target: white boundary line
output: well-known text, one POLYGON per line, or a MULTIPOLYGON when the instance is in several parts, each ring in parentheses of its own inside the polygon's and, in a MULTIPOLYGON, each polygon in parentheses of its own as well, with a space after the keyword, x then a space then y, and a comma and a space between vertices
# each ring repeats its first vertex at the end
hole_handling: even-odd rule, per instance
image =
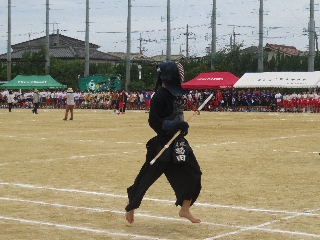
MULTIPOLYGON (((217 239, 233 235, 245 231, 255 230, 276 233, 313 237, 320 238, 320 235, 301 232, 296 232, 274 229, 263 228, 263 227, 280 221, 280 220, 273 220, 273 221, 264 223, 257 226, 244 227, 238 226, 232 226, 221 224, 217 224, 209 222, 204 222, 201 224, 206 224, 218 226, 240 228, 240 230, 235 231, 219 235, 208 239, 217 239)), ((197 203, 194 204, 198 206, 220 208, 227 208, 245 211, 280 213, 295 215, 282 218, 281 220, 285 220, 302 215, 311 216, 319 216, 319 214, 304 213, 298 212, 292 212, 281 210, 270 210, 253 208, 249 208, 237 206, 226 206, 213 204, 197 203)), ((93 229, 59 224, 14 218, 0 216, 3 219, 22 222, 26 223, 59 227, 60 228, 74 229, 104 234, 114 234, 121 236, 116 233, 98 229, 93 229)), ((19 187, 60 191, 76 193, 100 195, 112 197, 126 198, 126 196, 111 194, 79 190, 71 189, 63 189, 48 187, 35 186, 27 184, 0 183, 0 185, 9 185, 19 187)), ((31 201, 15 199, 11 199, 11 201, 19 201, 53 206, 58 207, 80 208, 93 211, 99 211, 96 209, 63 205, 59 204, 52 204, 43 202, 31 201)), ((301 137, 308 137, 304 134, 299 136, 279 137, 273 137, 262 139, 260 141, 285 139, 301 137)), ((238 144, 238 142, 225 142, 221 143, 206 144, 194 147, 203 147, 234 144, 238 144)), ((169 220, 179 221, 181 219, 152 216, 144 214, 136 214, 136 216, 147 217, 169 220)), ((149 198, 143 198, 146 200, 170 203, 174 203, 174 201, 164 200, 149 198)), ((54 159, 48 159, 47 161, 66 159, 84 158, 86 156, 73 156, 68 158, 54 159)), ((144 236, 125 234, 124 236, 152 239, 150 236, 144 236)), ((124 214, 118 211, 106 210, 100 209, 100 211, 107 211, 119 214, 124 214)), ((116 142, 119 144, 132 144, 132 142, 116 142)), ((2 163, 0 166, 11 164, 9 163, 2 163)), ((81 142, 87 140, 76 140, 81 142)), ((87 155, 93 157, 98 155, 87 155)), ((0 198, 3 200, 8 200, 10 199, 0 198)), ((319 153, 317 152, 307 152, 310 153, 319 153)), ((97 154, 101 156, 106 154, 97 154)), ((291 151, 295 153, 299 151, 291 151)), ((277 149, 272 151, 278 151, 277 149)), ((35 160, 30 162, 36 162, 35 160)))
MULTIPOLYGON (((123 215, 124 217, 125 211, 112 210, 99 208, 93 208, 78 206, 64 205, 66 204, 51 203, 40 201, 35 201, 22 199, 14 198, 0 197, 0 201, 4 201, 19 202, 28 203, 46 206, 65 208, 77 210, 83 210, 92 212, 107 213, 105 212, 121 215, 123 215)), ((181 222, 188 222, 189 224, 189 221, 183 218, 167 217, 150 215, 148 214, 135 213, 135 216, 150 218, 161 220, 181 222)), ((201 224, 214 226, 240 228, 244 228, 246 227, 231 225, 214 223, 210 222, 201 222, 201 224)))
MULTIPOLYGON (((41 163, 45 162, 49 162, 65 160, 76 160, 83 159, 88 160, 88 158, 93 158, 103 156, 108 156, 112 154, 118 154, 121 152, 109 152, 107 153, 96 154, 82 155, 74 156, 58 158, 50 158, 42 160, 36 160, 18 161, 12 162, 0 163, 0 167, 3 166, 15 164, 24 164, 28 162, 29 163, 36 163, 41 162, 41 163)), ((137 149, 136 151, 132 151, 132 153, 135 152, 133 153, 139 152, 137 149)), ((123 154, 127 154, 129 152, 122 152, 123 154)), ((95 160, 94 158, 93 160, 95 160)))
MULTIPOLYGON (((294 235, 305 236, 311 237, 320 238, 320 235, 307 233, 303 232, 296 232, 276 229, 272 229, 264 228, 263 227, 279 222, 282 220, 287 220, 304 214, 300 214, 295 214, 294 216, 290 216, 284 217, 279 220, 275 220, 261 224, 257 226, 253 226, 247 227, 232 225, 212 223, 213 222, 201 222, 201 224, 215 226, 234 228, 239 228, 239 230, 215 236, 211 238, 205 238, 208 240, 221 238, 237 234, 246 231, 256 230, 261 231, 275 233, 294 235)), ((51 223, 39 221, 29 220, 19 218, 15 218, 0 216, 0 219, 15 221, 31 224, 38 225, 44 225, 77 230, 83 231, 87 231, 100 234, 105 234, 123 236, 137 237, 141 238, 141 235, 121 234, 104 230, 72 226, 68 225, 51 223)), ((115 210, 110 210, 99 208, 92 208, 76 206, 67 205, 54 203, 50 203, 41 201, 34 201, 15 198, 10 198, 0 197, 0 200, 5 201, 14 201, 41 205, 48 206, 80 210, 99 212, 109 212, 117 214, 124 214, 124 212, 115 210)), ((155 216, 147 214, 134 214, 137 216, 148 218, 158 219, 159 220, 189 222, 188 220, 176 218, 168 217, 163 217, 155 216)), ((159 238, 153 238, 149 236, 142 236, 142 238, 153 239, 161 239, 159 238)))
MULTIPOLYGON (((53 187, 39 186, 28 184, 14 183, 4 182, 0 182, 0 186, 1 185, 24 188, 35 189, 43 189, 45 190, 56 191, 74 193, 84 194, 91 195, 97 195, 109 197, 123 198, 127 198, 127 196, 125 195, 116 194, 100 192, 81 190, 75 189, 57 188, 53 187)), ((196 206, 216 208, 226 208, 233 209, 241 211, 246 211, 277 213, 281 213, 290 215, 294 214, 295 215, 297 214, 309 216, 320 216, 320 214, 307 213, 303 212, 297 212, 282 210, 272 210, 255 208, 251 208, 239 206, 230 206, 226 205, 212 204, 196 202, 194 205, 196 206)), ((172 200, 157 199, 155 198, 143 198, 143 200, 173 204, 176 202, 172 200)))
MULTIPOLYGON (((112 154, 119 154, 119 152, 107 152, 109 153, 101 154, 82 155, 76 156, 72 156, 64 158, 57 158, 42 160, 34 160, 14 162, 10 162, 0 163, 0 166, 4 166, 14 164, 18 164, 28 162, 41 162, 48 161, 46 162, 53 161, 66 160, 79 159, 83 158, 82 159, 91 157, 104 156, 112 154)), ((237 144, 240 142, 220 142, 222 143, 205 144, 199 145, 195 144, 191 147, 197 148, 206 147, 211 147, 225 145, 237 144)), ((304 134, 299 136, 279 137, 274 137, 270 138, 260 139, 258 139, 262 141, 273 140, 285 139, 294 138, 307 137, 311 135, 306 135, 304 134)), ((275 149, 270 151, 275 152, 279 152, 298 153, 319 154, 320 154, 319 150, 315 152, 310 152, 296 151, 298 150, 293 151, 289 151, 277 150, 275 149)), ((129 144, 144 145, 144 143, 124 142, 115 142, 118 144, 129 144)), ((75 141, 86 142, 91 142, 94 140, 77 140, 75 141)), ((128 152, 123 152, 124 154, 128 154, 128 152)), ((246 141, 247 143, 252 141, 246 141)), ((103 141, 98 141, 101 142, 105 142, 103 141)), ((139 151, 135 151, 133 152, 137 152, 139 151)))
POLYGON ((99 234, 108 235, 112 235, 120 237, 126 237, 142 239, 150 239, 154 240, 159 239, 164 239, 166 238, 161 238, 157 237, 157 238, 149 236, 140 235, 134 234, 129 234, 111 231, 109 231, 101 229, 95 229, 84 227, 67 225, 63 224, 59 224, 55 223, 38 221, 30 220, 19 218, 8 217, 4 216, 0 216, 0 219, 8 221, 16 221, 22 223, 35 225, 39 225, 53 227, 64 229, 75 230, 89 232, 99 234))
POLYGON ((298 214, 294 216, 290 216, 282 218, 279 220, 275 220, 268 222, 256 226, 246 227, 248 228, 243 228, 239 230, 215 236, 210 238, 206 238, 205 240, 210 240, 219 239, 224 237, 228 237, 242 232, 247 231, 255 230, 267 232, 274 233, 286 234, 291 235, 305 236, 309 237, 320 238, 320 235, 316 234, 312 234, 303 232, 299 232, 283 230, 276 229, 262 228, 263 227, 270 225, 274 223, 280 222, 282 220, 287 220, 299 216, 298 214))
MULTIPOLYGON (((265 138, 261 138, 257 140, 249 140, 242 142, 241 143, 241 144, 246 143, 248 143, 260 141, 279 140, 286 139, 298 138, 307 137, 314 135, 317 135, 315 134, 301 134, 303 135, 288 136, 270 137, 265 138)), ((197 145, 195 142, 194 145, 196 147, 206 147, 219 146, 224 145, 237 144, 241 142, 220 142, 218 143, 205 144, 197 145)))
POLYGON ((118 152, 107 152, 109 153, 102 154, 98 154, 82 155, 74 156, 59 158, 54 158, 50 159, 50 158, 43 160, 34 160, 22 161, 10 162, 4 163, 0 163, 0 166, 15 164, 25 164, 27 162, 31 163, 38 162, 48 162, 64 160, 84 159, 89 160, 86 158, 102 156, 106 156, 112 154, 118 154, 118 152))
MULTIPOLYGON (((202 224, 235 228, 240 228, 239 230, 215 236, 207 239, 217 239, 237 234, 246 231, 256 230, 260 231, 293 235, 307 236, 310 237, 320 238, 320 235, 307 233, 303 232, 296 232, 276 229, 262 228, 271 224, 303 215, 308 216, 319 216, 319 214, 306 213, 300 212, 292 212, 281 210, 268 210, 264 209, 250 208, 231 206, 227 206, 214 204, 210 204, 198 203, 197 205, 204 207, 227 208, 245 211, 267 212, 276 213, 281 213, 291 215, 280 219, 281 220, 275 220, 268 222, 255 226, 246 227, 233 225, 219 224, 211 222, 202 222, 202 224)), ((89 191, 48 187, 36 186, 28 184, 18 184, 12 183, 0 182, 0 185, 5 185, 9 186, 26 188, 37 189, 41 189, 59 191, 66 192, 87 194, 92 195, 100 195, 109 197, 113 197, 126 198, 126 196, 121 195, 111 194, 89 191)), ((6 198, 0 197, 0 200, 11 201, 17 201, 29 203, 54 206, 55 207, 62 207, 76 209, 81 209, 89 211, 108 212, 119 214, 123 214, 124 212, 112 210, 107 210, 99 208, 92 208, 73 206, 60 204, 26 200, 14 198, 6 198)), ((146 214, 136 214, 136 216, 159 219, 177 221, 188 221, 183 219, 173 218, 154 216, 146 214)), ((174 203, 174 201, 156 199, 152 198, 144 198, 146 200, 169 203, 174 203)), ((40 222, 36 222, 42 225, 47 225, 40 222)), ((89 231, 95 231, 94 229, 88 230, 89 231)), ((58 227, 61 225, 57 224, 55 225, 58 227)), ((68 229, 70 226, 65 225, 68 229)), ((18 218, 16 221, 20 221, 18 218)), ((102 229, 97 231, 103 231, 102 229)), ((22 220, 25 221, 30 221, 28 220, 22 220)))

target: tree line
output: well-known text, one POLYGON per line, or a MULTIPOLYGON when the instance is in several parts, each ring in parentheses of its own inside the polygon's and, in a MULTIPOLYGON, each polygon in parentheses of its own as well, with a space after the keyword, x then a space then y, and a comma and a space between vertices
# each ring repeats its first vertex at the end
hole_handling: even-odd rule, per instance
MULTIPOLYGON (((258 53, 256 52, 243 49, 241 43, 232 48, 225 48, 217 52, 216 56, 213 62, 214 67, 213 71, 220 72, 230 72, 240 78, 247 72, 256 72, 258 68, 258 53)), ((78 80, 79 76, 83 76, 84 68, 84 62, 79 60, 69 61, 67 62, 51 56, 50 61, 50 75, 60 83, 77 90, 78 86, 78 80)), ((308 71, 308 56, 286 56, 278 52, 272 59, 268 61, 268 56, 264 54, 264 72, 279 72, 283 71, 300 72, 308 71)), ((23 55, 21 61, 12 64, 11 70, 12 74, 11 79, 18 75, 45 75, 45 47, 38 52, 26 51, 23 55)), ((131 64, 130 75, 130 82, 129 87, 130 91, 151 90, 154 88, 157 77, 156 64, 141 65, 141 79, 139 79, 139 73, 138 64, 131 64)), ((211 56, 208 55, 200 58, 191 58, 187 60, 182 60, 181 62, 185 70, 185 81, 190 80, 202 72, 211 72, 211 56)), ((126 71, 125 60, 114 66, 108 63, 89 64, 89 75, 98 75, 119 74, 122 79, 122 89, 125 85, 126 71)), ((2 64, 0 70, 0 79, 6 79, 7 73, 6 64, 2 64)), ((316 71, 320 71, 320 56, 316 52, 314 67, 316 71)))

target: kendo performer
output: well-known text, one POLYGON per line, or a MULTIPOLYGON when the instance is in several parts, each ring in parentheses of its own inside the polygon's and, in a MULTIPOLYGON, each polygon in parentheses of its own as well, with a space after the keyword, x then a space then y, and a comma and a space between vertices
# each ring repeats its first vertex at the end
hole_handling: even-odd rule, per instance
POLYGON ((148 121, 151 128, 155 131, 157 135, 148 141, 146 145, 147 151, 146 160, 135 180, 132 186, 127 188, 128 198, 128 204, 125 208, 126 212, 125 216, 128 223, 132 224, 134 221, 134 210, 139 207, 144 196, 149 187, 164 173, 175 193, 176 197, 176 206, 181 206, 178 216, 186 218, 193 223, 201 223, 200 219, 195 218, 190 212, 190 208, 197 199, 200 193, 201 187, 201 177, 202 173, 195 156, 187 141, 184 137, 188 132, 189 124, 184 120, 183 109, 179 101, 180 97, 186 93, 182 88, 181 84, 184 80, 184 71, 183 67, 180 63, 166 62, 157 66, 158 76, 154 95, 151 99, 149 117, 148 121), (157 159, 152 166, 150 163, 153 159, 179 130, 181 130, 180 134, 170 145, 157 159))

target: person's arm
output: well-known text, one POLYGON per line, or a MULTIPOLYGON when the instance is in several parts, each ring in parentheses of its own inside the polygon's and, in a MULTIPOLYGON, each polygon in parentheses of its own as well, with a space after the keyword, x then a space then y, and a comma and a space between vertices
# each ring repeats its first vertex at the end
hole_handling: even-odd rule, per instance
POLYGON ((162 120, 163 106, 163 102, 155 98, 151 101, 150 107, 149 118, 148 120, 149 124, 149 126, 159 135, 164 135, 164 129, 163 131, 162 126, 163 120, 162 120))

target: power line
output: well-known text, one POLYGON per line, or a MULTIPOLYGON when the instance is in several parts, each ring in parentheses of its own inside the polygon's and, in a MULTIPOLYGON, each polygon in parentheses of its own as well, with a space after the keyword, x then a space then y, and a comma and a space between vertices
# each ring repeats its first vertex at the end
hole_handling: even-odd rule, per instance
MULTIPOLYGON (((303 46, 308 45, 307 36, 303 36, 303 28, 307 27, 308 17, 308 10, 303 8, 309 4, 307 0, 289 1, 280 0, 276 2, 266 1, 266 23, 264 28, 266 33, 264 37, 265 40, 291 44, 291 41, 303 46), (271 4, 281 6, 274 9, 271 4)), ((218 4, 217 15, 217 43, 219 47, 225 46, 229 41, 227 34, 235 26, 240 36, 236 39, 246 45, 256 45, 258 41, 258 7, 257 0, 242 0, 241 3, 236 3, 232 0, 225 0, 218 4)), ((197 42, 190 41, 190 51, 204 52, 210 38, 210 4, 200 1, 196 4, 192 0, 176 1, 172 0, 172 37, 174 45, 182 45, 186 41, 180 36, 187 31, 185 25, 191 19, 193 23, 189 28, 196 34, 197 42)), ((127 41, 122 35, 125 31, 126 14, 124 10, 127 0, 89 0, 93 12, 90 28, 91 38, 101 42, 99 38, 103 38, 103 43, 123 43, 127 41), (109 35, 114 34, 115 38, 109 35), (112 13, 117 13, 116 17, 112 13), (108 18, 101 17, 108 16, 108 18)), ((151 46, 157 53, 164 43, 161 39, 165 36, 166 29, 165 22, 161 22, 161 16, 165 15, 164 1, 155 1, 139 4, 140 1, 133 1, 133 20, 132 33, 134 39, 140 39, 136 34, 142 34, 145 38, 160 39, 156 42, 147 43, 148 53, 152 52, 151 46)), ((13 39, 16 43, 20 38, 27 39, 30 31, 35 36, 44 32, 38 29, 44 29, 45 20, 44 15, 44 4, 35 4, 33 0, 24 0, 12 8, 16 17, 13 22, 13 39), (18 20, 25 14, 29 15, 26 21, 18 20)), ((74 20, 69 17, 76 13, 77 15, 84 14, 84 0, 65 1, 64 5, 57 0, 50 4, 52 22, 59 23, 59 28, 63 28, 72 36, 76 36, 78 32, 84 31, 85 23, 84 17, 76 26, 69 25, 74 20)), ((1 9, 0 22, 5 22, 6 13, 1 9)), ((6 33, 6 25, 2 24, 0 28, 1 33, 6 33)), ((5 43, 4 39, 7 35, 1 34, 1 48, 5 43)), ((138 41, 132 43, 138 45, 138 41)))

